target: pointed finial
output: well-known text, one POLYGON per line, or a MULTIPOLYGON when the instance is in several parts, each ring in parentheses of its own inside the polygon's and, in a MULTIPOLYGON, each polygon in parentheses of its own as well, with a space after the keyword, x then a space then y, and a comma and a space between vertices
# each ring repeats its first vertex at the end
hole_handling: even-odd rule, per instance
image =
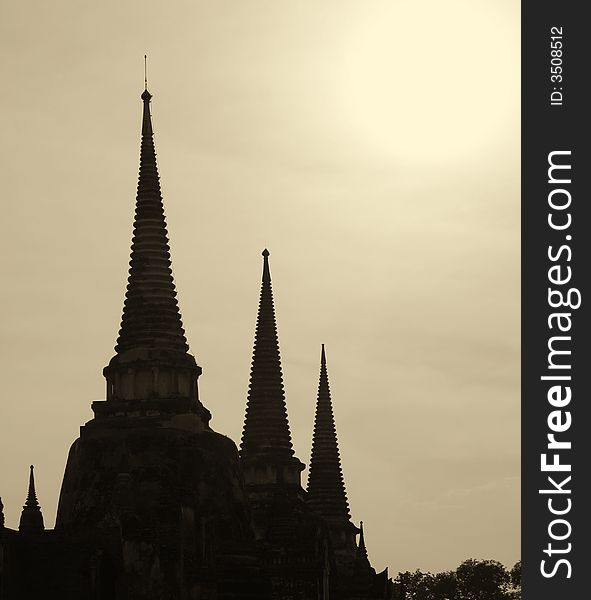
POLYGON ((262 253, 263 258, 264 256, 263 275, 263 281, 266 282, 270 282, 270 277, 269 258, 270 252, 265 248, 262 253))
POLYGON ((325 345, 323 344, 321 344, 322 348, 321 353, 321 366, 326 366, 326 362, 325 345))
POLYGON ((147 103, 151 100, 152 96, 148 90, 147 71, 147 55, 144 55, 144 70, 145 88, 141 96, 142 100, 146 103, 147 103))

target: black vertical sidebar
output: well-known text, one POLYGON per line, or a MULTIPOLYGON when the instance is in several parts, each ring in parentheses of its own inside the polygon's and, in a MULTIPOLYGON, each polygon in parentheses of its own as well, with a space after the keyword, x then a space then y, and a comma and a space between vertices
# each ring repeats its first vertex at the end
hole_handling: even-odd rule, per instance
POLYGON ((567 1, 525 0, 522 4, 522 523, 523 599, 528 600, 578 600, 591 597, 591 531, 590 524, 591 502, 591 336, 590 325, 591 303, 591 116, 591 67, 591 37, 582 2, 567 1))

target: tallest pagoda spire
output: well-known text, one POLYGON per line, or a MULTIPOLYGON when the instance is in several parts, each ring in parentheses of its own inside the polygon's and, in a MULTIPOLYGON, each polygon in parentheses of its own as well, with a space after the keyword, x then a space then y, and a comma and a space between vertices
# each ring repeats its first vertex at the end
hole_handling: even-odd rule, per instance
POLYGON ((128 282, 119 334, 115 348, 116 354, 104 370, 107 381, 107 406, 95 402, 92 407, 105 416, 112 415, 138 414, 137 402, 143 402, 139 414, 158 414, 162 412, 182 413, 191 412, 199 413, 206 424, 210 417, 209 412, 199 403, 197 382, 201 369, 190 354, 182 323, 173 277, 167 228, 157 166, 150 106, 152 97, 146 86, 141 96, 143 104, 140 162, 128 282), (130 404, 129 411, 124 410, 121 402, 130 404), (117 401, 118 407, 110 407, 110 401, 117 401))
POLYGON ((139 178, 137 192, 133 239, 127 290, 120 331, 115 350, 119 353, 138 348, 169 350, 184 353, 189 349, 182 325, 171 268, 170 251, 156 159, 150 110, 151 93, 146 88, 141 96, 143 103, 143 115, 139 178))

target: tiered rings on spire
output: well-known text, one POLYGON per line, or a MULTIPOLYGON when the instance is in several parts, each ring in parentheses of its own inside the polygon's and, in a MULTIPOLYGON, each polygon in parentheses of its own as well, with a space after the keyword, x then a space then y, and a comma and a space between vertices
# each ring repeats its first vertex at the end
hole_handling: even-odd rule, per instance
POLYGON ((241 457, 246 458, 263 454, 270 454, 290 457, 294 455, 288 421, 283 382, 269 264, 269 253, 266 248, 263 252, 263 273, 254 345, 248 398, 241 447, 241 457))
POLYGON ((25 504, 22 511, 19 526, 19 531, 30 533, 40 532, 44 530, 44 523, 42 513, 36 495, 34 476, 34 466, 30 465, 30 472, 28 492, 25 504))
POLYGON ((115 350, 118 354, 136 348, 167 349, 184 353, 189 349, 182 324, 171 267, 170 250, 156 160, 150 111, 151 94, 146 89, 141 95, 143 102, 143 116, 140 166, 129 274, 126 297, 119 336, 115 350))
POLYGON ((316 513, 333 522, 340 521, 344 523, 350 521, 350 516, 343 478, 334 417, 332 407, 327 370, 324 343, 322 346, 320 374, 317 401, 308 487, 308 504, 316 513))

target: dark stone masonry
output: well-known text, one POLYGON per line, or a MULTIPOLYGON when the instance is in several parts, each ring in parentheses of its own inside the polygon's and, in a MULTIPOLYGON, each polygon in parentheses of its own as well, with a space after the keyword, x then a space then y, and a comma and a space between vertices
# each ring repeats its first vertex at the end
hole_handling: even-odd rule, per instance
POLYGON ((303 489, 300 478, 305 465, 295 456, 288 422, 267 249, 263 253, 263 273, 245 421, 240 451, 231 439, 210 429, 211 414, 199 400, 198 379, 202 371, 189 351, 176 296, 154 146, 150 109, 151 94, 146 90, 142 93, 143 113, 140 167, 128 284, 115 355, 103 372, 107 383, 106 400, 92 403, 94 418, 84 425, 70 450, 60 495, 55 530, 46 530, 36 495, 33 468, 18 531, 6 528, 0 499, 0 600, 58 599, 63 600, 391 600, 393 587, 386 570, 376 574, 369 561, 362 530, 352 523, 344 484, 330 394, 325 351, 322 345, 320 375, 308 489, 303 489))

